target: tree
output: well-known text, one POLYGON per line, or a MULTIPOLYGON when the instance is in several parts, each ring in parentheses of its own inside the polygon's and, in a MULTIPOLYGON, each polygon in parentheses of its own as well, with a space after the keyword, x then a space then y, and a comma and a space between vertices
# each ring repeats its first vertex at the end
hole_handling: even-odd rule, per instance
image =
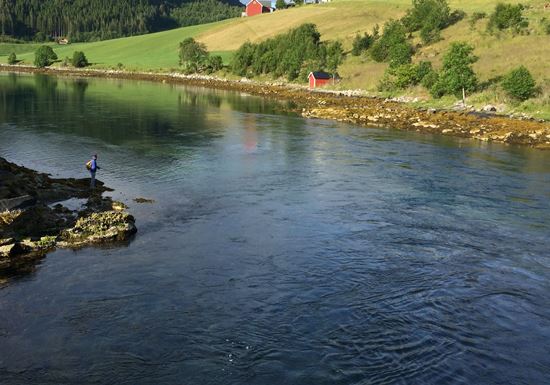
POLYGON ((82 51, 75 51, 72 58, 71 63, 73 66, 78 68, 85 67, 89 65, 89 63, 85 55, 82 51))
POLYGON ((179 55, 180 63, 184 68, 185 71, 190 72, 200 72, 203 68, 207 61, 208 57, 208 52, 205 45, 194 40, 193 38, 189 37, 182 41, 179 46, 179 55))
POLYGON ((535 81, 527 68, 523 66, 514 69, 505 76, 502 82, 502 86, 509 96, 522 101, 526 100, 534 96, 537 90, 535 81))
POLYGON ((280 34, 256 44, 246 42, 234 53, 230 68, 233 73, 240 76, 253 76, 263 74, 268 74, 275 78, 285 77, 290 81, 307 78, 308 70, 317 71, 326 67, 327 49, 327 44, 321 43, 320 34, 314 24, 307 23, 290 30, 286 33, 280 34))
POLYGON ((281 10, 286 8, 286 4, 285 0, 277 0, 275 6, 277 10, 281 10))
POLYGON ((511 29, 516 32, 518 32, 528 26, 528 21, 523 17, 522 12, 524 8, 521 4, 514 5, 510 4, 498 3, 495 8, 495 10, 490 16, 487 29, 492 32, 495 28, 499 30, 511 29))
POLYGON ((396 20, 390 20, 384 24, 383 32, 379 39, 375 41, 370 50, 371 57, 376 61, 380 62, 389 61, 391 67, 394 67, 411 62, 412 48, 407 41, 406 35, 406 31, 402 23, 396 20))
POLYGON ((413 8, 409 9, 405 17, 403 17, 402 21, 408 32, 420 31, 420 35, 424 43, 430 43, 440 39, 440 30, 450 25, 451 17, 450 9, 446 0, 413 0, 413 8))
POLYGON ((36 67, 42 68, 51 65, 58 58, 56 54, 50 46, 43 45, 38 48, 35 52, 35 58, 34 63, 36 67))
POLYGON ((88 41, 142 34, 184 26, 202 24, 240 16, 242 9, 242 3, 232 0, 85 0, 0 0, 0 35, 9 35, 16 38, 45 42, 51 40, 51 36, 60 37, 70 36, 71 41, 88 41))
POLYGON ((326 65, 327 69, 332 75, 334 84, 335 76, 338 67, 343 61, 343 50, 342 45, 339 41, 330 42, 327 46, 326 53, 326 65))
POLYGON ((361 55, 361 53, 369 49, 369 48, 372 44, 374 41, 374 36, 370 35, 367 33, 365 33, 364 36, 357 34, 353 41, 352 46, 352 52, 351 52, 353 56, 357 56, 361 55))
POLYGON ((230 66, 233 73, 240 76, 247 76, 249 69, 252 64, 254 60, 255 56, 256 45, 248 41, 240 46, 233 56, 230 66))
POLYGON ((479 60, 473 53, 473 47, 464 42, 453 42, 443 58, 443 67, 437 81, 431 89, 433 97, 440 97, 445 94, 453 94, 458 96, 465 91, 473 92, 477 86, 477 78, 472 68, 472 64, 479 60))
POLYGON ((8 64, 13 65, 17 63, 17 58, 15 53, 13 52, 9 55, 8 60, 8 64))

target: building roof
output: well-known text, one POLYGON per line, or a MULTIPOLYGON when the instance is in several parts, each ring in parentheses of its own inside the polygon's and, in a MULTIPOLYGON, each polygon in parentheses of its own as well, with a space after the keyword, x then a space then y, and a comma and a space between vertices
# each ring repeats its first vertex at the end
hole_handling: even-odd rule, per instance
MULTIPOLYGON (((256 0, 259 4, 260 3, 263 7, 272 8, 272 4, 271 0, 256 0)), ((254 1, 255 0, 251 0, 249 1, 248 1, 246 5, 247 5, 254 1)))
POLYGON ((313 71, 315 72, 311 72, 310 75, 312 74, 316 79, 330 79, 332 78, 331 75, 325 72, 321 71, 313 71))

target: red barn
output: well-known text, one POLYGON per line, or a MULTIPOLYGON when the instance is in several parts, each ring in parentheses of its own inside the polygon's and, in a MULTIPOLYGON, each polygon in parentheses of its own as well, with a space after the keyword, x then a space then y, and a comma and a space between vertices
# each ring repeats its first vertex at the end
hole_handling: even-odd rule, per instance
POLYGON ((268 13, 273 12, 273 9, 271 5, 271 1, 269 0, 266 1, 262 0, 251 0, 251 1, 247 3, 245 12, 246 16, 252 16, 264 13, 268 13))
POLYGON ((317 72, 312 72, 308 75, 309 83, 309 88, 311 89, 315 88, 320 87, 329 83, 331 79, 331 77, 328 73, 320 71, 315 71, 317 72))

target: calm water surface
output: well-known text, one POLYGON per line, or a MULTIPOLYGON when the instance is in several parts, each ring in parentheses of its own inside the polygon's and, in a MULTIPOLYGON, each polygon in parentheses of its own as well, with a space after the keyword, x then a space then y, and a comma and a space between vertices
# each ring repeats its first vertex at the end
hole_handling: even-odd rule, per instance
POLYGON ((283 113, 285 105, 247 95, 150 83, 113 80, 79 80, 38 76, 0 75, 0 157, 61 177, 86 177, 84 164, 93 152, 99 153, 99 178, 117 190, 112 195, 128 204, 140 231, 127 246, 53 251, 31 273, 9 277, 0 287, 0 383, 5 384, 505 384, 550 384, 550 152, 386 130, 362 128, 330 121, 309 120, 283 113), (134 197, 154 198, 155 204, 134 204, 134 197))

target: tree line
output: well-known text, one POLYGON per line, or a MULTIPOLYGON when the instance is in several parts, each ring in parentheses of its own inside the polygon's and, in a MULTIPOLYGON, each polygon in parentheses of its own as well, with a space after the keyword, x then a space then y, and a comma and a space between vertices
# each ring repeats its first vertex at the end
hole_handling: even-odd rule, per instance
POLYGON ((244 43, 235 53, 230 66, 233 73, 242 76, 252 77, 258 75, 268 75, 276 78, 285 76, 290 82, 297 79, 305 80, 311 71, 326 70, 334 76, 338 67, 343 62, 343 49, 340 41, 321 41, 321 36, 314 24, 308 23, 264 41, 256 44, 248 42, 244 43))
POLYGON ((0 31, 2 35, 24 40, 46 41, 61 37, 67 37, 72 41, 93 41, 149 33, 184 26, 206 23, 239 16, 242 11, 242 4, 236 0, 118 0, 0 0, 0 31))

